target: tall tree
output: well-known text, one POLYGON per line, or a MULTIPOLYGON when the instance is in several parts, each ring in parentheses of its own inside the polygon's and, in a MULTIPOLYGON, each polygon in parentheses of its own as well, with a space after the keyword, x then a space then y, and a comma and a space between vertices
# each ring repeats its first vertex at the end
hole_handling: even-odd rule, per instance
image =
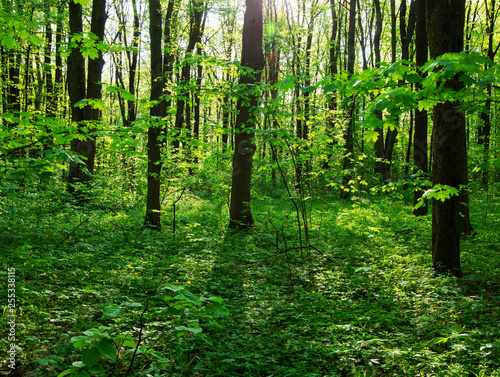
POLYGON ((253 158, 256 148, 254 141, 255 129, 257 122, 257 110, 259 99, 258 89, 257 85, 261 78, 261 72, 265 64, 263 52, 263 27, 262 0, 246 0, 246 9, 244 19, 242 42, 242 52, 241 63, 242 69, 239 82, 240 86, 245 89, 244 97, 239 97, 237 105, 237 114, 235 134, 235 148, 233 157, 230 211, 230 219, 229 228, 249 227, 254 221, 250 207, 250 193, 253 158))
MULTIPOLYGON (((71 112, 71 121, 77 125, 79 133, 84 133, 80 130, 85 117, 84 108, 79 106, 74 106, 79 102, 85 98, 86 93, 85 70, 85 60, 80 49, 80 43, 83 31, 82 10, 82 5, 73 0, 69 0, 69 17, 70 37, 73 47, 67 60, 68 66, 68 83, 72 83, 68 87, 68 92, 70 100, 71 112)), ((69 162, 68 181, 68 188, 70 192, 74 192, 74 184, 86 177, 81 165, 76 161, 69 162)), ((87 140, 77 137, 71 140, 70 150, 80 154, 85 155, 89 149, 87 146, 87 140)))
POLYGON ((74 183, 82 183, 90 181, 94 171, 96 148, 95 130, 96 124, 100 117, 100 111, 96 103, 102 99, 101 88, 101 79, 104 62, 101 48, 98 44, 103 41, 106 18, 106 0, 93 0, 89 39, 93 40, 98 51, 97 56, 89 59, 88 66, 88 76, 85 75, 85 61, 79 47, 83 37, 82 5, 71 0, 69 5, 70 30, 72 37, 72 41, 76 43, 68 59, 68 76, 70 99, 72 107, 72 121, 78 125, 78 132, 85 135, 81 137, 76 137, 71 142, 71 150, 84 157, 85 169, 77 162, 70 162, 69 171, 69 189, 74 191, 74 183), (76 104, 85 98, 89 100, 87 106, 83 107, 76 104), (83 128, 89 129, 86 133, 83 128), (87 77, 87 82, 85 85, 85 77, 87 77))
MULTIPOLYGON (((354 139, 355 117, 355 98, 354 96, 350 98, 350 103, 347 109, 348 112, 347 117, 347 126, 344 131, 345 155, 343 161, 343 186, 347 186, 351 175, 351 169, 353 164, 354 152, 354 139)), ((356 18, 356 0, 350 0, 349 5, 349 24, 347 46, 347 71, 349 75, 354 74, 355 58, 356 48, 355 50, 356 18)), ((348 194, 348 191, 342 190, 340 195, 345 198, 348 194)))
MULTIPOLYGON (((461 184, 461 168, 466 157, 465 142, 465 114, 460 111, 458 102, 448 101, 435 105, 433 112, 432 152, 432 181, 434 185, 444 185, 459 189, 461 184)), ((449 272, 461 276, 460 257, 460 196, 452 196, 444 201, 433 199, 432 208, 432 263, 435 270, 439 272, 449 272)), ((426 0, 426 25, 429 47, 430 57, 435 58, 447 52, 459 52, 463 51, 465 14, 465 0, 426 0)), ((457 92, 462 89, 463 85, 458 75, 445 84, 448 88, 457 92)))
MULTIPOLYGON (((94 58, 90 58, 88 62, 87 85, 87 99, 89 103, 85 108, 85 119, 88 123, 90 131, 87 140, 86 163, 89 173, 93 174, 94 170, 96 150, 96 138, 94 134, 101 115, 101 111, 99 107, 91 102, 99 102, 102 98, 102 73, 104 62, 102 49, 97 45, 98 55, 94 58)), ((106 0, 93 0, 92 7, 91 26, 90 28, 91 36, 96 44, 102 43, 104 39, 104 33, 107 16, 106 11, 106 0)))
MULTIPOLYGON (((421 172, 428 173, 428 151, 427 140, 428 116, 426 110, 415 109, 415 129, 414 136, 413 163, 415 167, 415 173, 421 172)), ((415 37, 416 59, 417 66, 421 67, 427 62, 428 52, 426 25, 426 9, 425 0, 416 0, 416 33, 415 37)), ((428 206, 424 205, 414 209, 413 213, 416 217, 428 214, 428 206)), ((414 204, 418 203, 423 194, 423 190, 415 190, 414 195, 414 204)), ((416 89, 421 88, 420 84, 416 84, 416 89)))
MULTIPOLYGON (((182 91, 187 91, 189 86, 189 82, 191 75, 191 66, 190 59, 197 43, 201 41, 203 15, 205 11, 204 0, 191 0, 189 13, 190 17, 189 30, 189 37, 187 46, 185 52, 185 57, 182 68, 180 87, 182 91)), ((175 149, 179 148, 180 142, 177 136, 180 136, 183 123, 189 124, 191 120, 189 115, 191 106, 189 101, 186 101, 186 97, 189 97, 189 92, 187 93, 182 93, 178 96, 177 103, 175 123, 176 135, 175 133, 176 139, 172 142, 175 149)))
POLYGON ((161 5, 159 0, 149 0, 150 29, 149 29, 151 44, 150 58, 151 62, 151 89, 150 100, 152 104, 150 111, 151 123, 148 129, 147 154, 148 156, 147 179, 147 192, 146 215, 145 224, 157 230, 161 230, 161 210, 160 189, 161 183, 160 179, 161 169, 161 145, 158 139, 162 129, 162 120, 166 115, 166 102, 161 98, 164 88, 162 44, 162 26, 161 5))
MULTIPOLYGON (((478 142, 483 145, 483 160, 486 167, 489 158, 490 150, 491 126, 491 110, 492 84, 490 83, 486 85, 487 97, 484 110, 481 114, 482 123, 478 130, 478 142)), ((488 43, 486 51, 488 58, 493 61, 500 47, 500 42, 494 47, 494 29, 499 15, 499 11, 496 7, 496 0, 490 0, 489 2, 485 0, 486 18, 486 31, 488 43)), ((482 178, 483 185, 487 186, 489 177, 489 168, 484 168, 482 178)))

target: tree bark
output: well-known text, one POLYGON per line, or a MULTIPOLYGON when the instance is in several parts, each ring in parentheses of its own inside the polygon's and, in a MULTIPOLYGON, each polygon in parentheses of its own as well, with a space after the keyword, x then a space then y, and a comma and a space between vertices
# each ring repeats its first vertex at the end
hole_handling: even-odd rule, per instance
POLYGON ((259 101, 259 97, 257 85, 261 77, 261 72, 265 64, 262 47, 263 31, 262 0, 246 0, 246 7, 243 30, 241 66, 250 69, 250 73, 246 70, 241 72, 239 83, 245 90, 245 97, 238 99, 235 138, 235 148, 233 158, 229 229, 247 227, 253 224, 254 220, 250 209, 250 198, 251 178, 253 158, 256 148, 254 141, 254 128, 257 122, 257 109, 259 101))
MULTIPOLYGON (((96 138, 93 134, 97 128, 97 124, 101 115, 101 110, 97 107, 90 104, 85 107, 85 119, 88 123, 90 131, 86 143, 86 152, 85 157, 87 157, 86 164, 88 170, 91 175, 94 173, 96 149, 96 138)), ((89 59, 88 65, 87 84, 87 98, 89 101, 93 100, 100 101, 102 98, 102 72, 104 64, 103 54, 100 50, 96 59, 89 59)), ((91 27, 91 33, 97 38, 95 41, 96 43, 104 41, 104 33, 107 16, 106 11, 106 0, 93 0, 92 6, 91 27)), ((92 177, 85 177, 86 181, 92 177)))
MULTIPOLYGON (((435 106, 433 112, 432 155, 432 179, 433 185, 446 185, 459 189, 462 177, 460 170, 466 157, 465 142, 465 115, 459 109, 459 103, 448 101, 435 106)), ((444 201, 433 199, 432 208, 432 260, 433 268, 438 272, 449 272, 461 277, 460 256, 460 196, 454 196, 444 201)), ((463 48, 465 12, 465 0, 426 0, 426 25, 431 59, 448 52, 461 52, 463 48)), ((463 85, 457 76, 446 83, 447 88, 457 91, 461 90, 463 85)))
MULTIPOLYGON (((427 110, 415 109, 415 129, 414 136, 413 163, 415 167, 414 174, 419 172, 428 173, 428 152, 427 137, 428 119, 427 110)), ((418 67, 422 67, 428 60, 428 51, 427 40, 426 23, 425 19, 426 15, 426 9, 425 0, 416 0, 416 33, 415 37, 416 59, 416 63, 418 67)), ((413 215, 418 216, 427 215, 428 211, 427 202, 422 206, 413 210, 413 215)), ((423 194, 423 190, 414 190, 414 206, 418 203, 423 194)), ((421 85, 416 83, 416 90, 421 89, 421 85)))
MULTIPOLYGON (((355 98, 351 97, 348 109, 347 122, 347 126, 343 133, 344 141, 345 155, 343 161, 343 174, 342 185, 347 188, 352 172, 354 154, 354 139, 355 117, 355 98)), ((347 47, 347 71, 350 75, 354 74, 355 57, 356 51, 355 47, 356 23, 356 0, 350 0, 349 17, 349 25, 347 47)), ((342 190, 341 189, 340 194, 342 198, 348 198, 348 191, 342 190)))
MULTIPOLYGON (((85 118, 84 108, 79 106, 74 105, 84 99, 86 94, 85 71, 85 61, 79 47, 79 43, 73 47, 68 58, 68 92, 70 100, 71 114, 72 122, 77 125, 79 134, 81 132, 80 128, 85 118)), ((70 41, 73 36, 83 33, 82 10, 81 4, 73 2, 75 0, 69 0, 69 13, 70 41)), ((82 168, 78 162, 71 161, 69 164, 68 179, 68 190, 73 193, 75 192, 74 184, 80 182, 84 174, 82 168)), ((71 141, 70 150, 85 156, 87 152, 86 141, 75 138, 71 141)))
POLYGON ((162 120, 166 115, 166 106, 165 101, 161 99, 164 88, 162 47, 162 30, 161 5, 159 0, 149 0, 150 31, 151 49, 150 55, 151 63, 151 87, 150 100, 152 104, 150 110, 151 124, 148 130, 147 155, 148 155, 147 182, 147 191, 146 214, 145 225, 157 230, 161 230, 161 208, 160 189, 161 183, 160 179, 161 169, 161 144, 158 138, 161 133, 161 128, 162 120))

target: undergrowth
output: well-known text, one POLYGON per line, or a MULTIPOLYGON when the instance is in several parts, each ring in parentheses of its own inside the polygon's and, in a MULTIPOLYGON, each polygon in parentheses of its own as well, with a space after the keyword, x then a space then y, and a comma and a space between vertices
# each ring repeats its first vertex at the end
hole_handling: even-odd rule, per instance
MULTIPOLYGON (((0 237, 2 274, 2 297, 6 297, 8 268, 16 268, 16 370, 9 375, 40 377, 62 375, 135 376, 500 376, 500 276, 499 210, 495 195, 476 195, 470 208, 477 235, 462 241, 463 279, 434 274, 430 266, 430 217, 414 218, 407 200, 388 194, 362 194, 343 201, 327 190, 311 191, 306 207, 308 242, 300 241, 294 204, 271 188, 254 193, 253 210, 257 224, 246 232, 234 233, 227 231, 227 198, 224 186, 205 191, 202 186, 187 190, 176 204, 175 233, 172 206, 182 192, 173 190, 164 198, 163 231, 159 233, 142 227, 144 207, 133 195, 101 189, 85 205, 77 205, 57 189, 13 191, 1 197, 0 237)), ((1 350, 9 350, 8 326, 2 326, 1 350)), ((8 359, 3 352, 1 361, 2 375, 9 374, 8 359)), ((6 300, 2 303, 4 324, 9 320, 6 300)))

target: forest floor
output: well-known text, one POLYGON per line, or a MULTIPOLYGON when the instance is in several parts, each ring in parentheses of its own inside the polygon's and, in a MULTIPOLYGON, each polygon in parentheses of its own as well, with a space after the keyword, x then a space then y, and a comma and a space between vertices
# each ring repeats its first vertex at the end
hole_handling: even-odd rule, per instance
POLYGON ((227 197, 202 190, 186 191, 177 203, 174 234, 172 203, 181 196, 176 191, 164 201, 163 230, 158 232, 142 228, 144 204, 123 193, 101 191, 84 206, 75 206, 58 191, 36 191, 1 197, 0 225, 2 314, 0 375, 18 376, 333 376, 500 376, 500 209, 498 193, 472 195, 471 216, 477 235, 462 240, 463 279, 434 274, 431 268, 431 245, 430 216, 414 218, 404 196, 364 194, 344 201, 319 191, 307 200, 308 237, 303 229, 299 240, 297 215, 285 192, 269 190, 254 195, 253 208, 256 224, 250 229, 236 233, 227 232, 227 197), (9 340, 7 293, 8 271, 15 267, 16 298, 15 339, 9 340), (6 352, 15 343, 15 370, 11 370, 6 352))

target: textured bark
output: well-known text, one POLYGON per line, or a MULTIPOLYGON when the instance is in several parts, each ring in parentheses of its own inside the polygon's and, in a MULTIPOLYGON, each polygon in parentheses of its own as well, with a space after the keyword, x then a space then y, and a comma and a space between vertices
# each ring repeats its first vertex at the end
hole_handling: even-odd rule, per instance
POLYGON ((159 0, 149 0, 150 30, 151 50, 150 54, 151 64, 151 86, 150 101, 155 104, 150 108, 151 124, 148 130, 147 155, 148 155, 146 218, 145 225, 161 231, 161 211, 160 188, 161 183, 160 179, 161 169, 161 146, 158 137, 161 133, 161 119, 166 116, 166 108, 165 101, 160 101, 164 88, 162 46, 162 30, 161 5, 159 0))
MULTIPOLYGON (((76 103, 84 99, 86 94, 85 69, 85 61, 78 46, 74 46, 68 58, 68 92, 70 100, 71 116, 72 122, 77 124, 80 128, 84 119, 84 109, 80 106, 75 107, 76 103)), ((83 33, 82 10, 82 5, 71 0, 69 1, 69 14, 70 40, 73 35, 83 33)), ((74 193, 74 184, 80 181, 83 175, 83 170, 79 163, 72 161, 69 163, 68 180, 68 190, 74 193)), ((85 145, 85 140, 80 140, 76 138, 71 141, 70 150, 84 156, 87 152, 85 145)))
MULTIPOLYGON (((89 59, 88 65, 87 82, 87 99, 100 101, 102 98, 102 86, 100 83, 102 80, 102 73, 104 62, 102 51, 99 51, 97 59, 89 59)), ((85 120, 88 121, 90 130, 89 135, 86 141, 86 165, 89 172, 92 175, 94 171, 96 150, 96 138, 93 134, 97 128, 97 124, 101 115, 101 110, 89 104, 85 109, 85 120)), ((91 22, 91 33, 97 38, 96 43, 104 40, 104 30, 107 17, 106 12, 106 0, 93 0, 91 22)), ((85 177, 86 180, 92 177, 85 177)))
MULTIPOLYGON (((459 104, 448 101, 435 106, 433 113, 432 156, 432 179, 433 185, 439 184, 459 188, 463 177, 461 171, 466 160, 465 139, 465 115, 457 109, 459 104)), ((460 259, 460 212, 459 207, 460 197, 454 196, 444 201, 432 200, 432 263, 435 270, 439 272, 449 272, 461 276, 460 259)), ((465 9, 465 0, 426 0, 426 21, 430 55, 432 59, 446 52, 460 52, 463 48, 465 9)), ((464 86, 456 77, 445 83, 449 88, 458 91, 464 86)))
POLYGON ((260 81, 262 70, 265 64, 262 48, 263 30, 262 0, 246 0, 246 7, 243 30, 241 66, 250 68, 251 72, 242 72, 239 81, 240 85, 246 89, 245 98, 238 98, 235 137, 235 149, 233 157, 232 180, 229 228, 247 227, 253 224, 254 220, 251 212, 250 201, 251 177, 253 158, 255 152, 254 133, 253 129, 256 125, 256 111, 259 100, 256 84, 260 81))
MULTIPOLYGON (((420 171, 424 173, 428 173, 428 147, 427 139, 428 119, 427 110, 415 109, 415 129, 414 136, 413 163, 415 167, 414 174, 420 171)), ((415 37, 416 59, 417 66, 421 67, 428 61, 428 51, 427 40, 426 23, 425 19, 426 11, 425 0, 416 0, 416 33, 415 37)), ((428 207, 426 203, 425 205, 413 210, 414 216, 422 216, 428 214, 428 207)), ((423 190, 416 190, 414 193, 414 205, 418 203, 423 194, 423 190)), ((420 89, 420 84, 416 84, 416 90, 420 89)))

